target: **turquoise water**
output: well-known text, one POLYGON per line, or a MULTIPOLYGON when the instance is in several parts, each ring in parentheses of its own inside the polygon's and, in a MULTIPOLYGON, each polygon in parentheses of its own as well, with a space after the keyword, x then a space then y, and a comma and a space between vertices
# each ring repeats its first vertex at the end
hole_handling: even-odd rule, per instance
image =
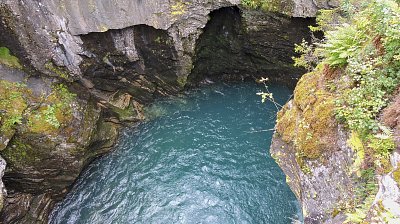
MULTIPOLYGON (((253 83, 243 83, 231 85, 214 85, 190 92, 183 96, 171 98, 149 107, 147 111, 151 120, 136 127, 124 130, 115 152, 93 162, 82 175, 66 198, 54 211, 51 218, 51 223, 161 223, 175 224, 182 223, 238 224, 247 223, 266 223, 277 224, 292 223, 293 219, 299 219, 300 210, 294 195, 285 182, 285 176, 268 153, 272 132, 268 130, 274 127, 276 109, 273 104, 262 104, 256 93, 264 88, 253 83)), ((292 91, 282 86, 269 86, 276 100, 285 103, 292 91)))

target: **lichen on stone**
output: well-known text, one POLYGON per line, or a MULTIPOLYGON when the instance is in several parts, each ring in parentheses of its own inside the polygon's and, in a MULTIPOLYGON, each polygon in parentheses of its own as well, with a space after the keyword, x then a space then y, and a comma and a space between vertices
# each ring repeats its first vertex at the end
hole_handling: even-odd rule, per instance
POLYGON ((190 3, 183 0, 174 0, 174 4, 172 4, 170 8, 171 10, 171 15, 175 16, 179 16, 185 14, 187 11, 187 7, 190 3))

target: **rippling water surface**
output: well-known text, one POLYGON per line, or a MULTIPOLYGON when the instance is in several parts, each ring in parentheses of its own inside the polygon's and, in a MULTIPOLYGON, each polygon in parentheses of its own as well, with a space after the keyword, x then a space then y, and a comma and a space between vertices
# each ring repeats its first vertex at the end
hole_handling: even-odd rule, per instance
MULTIPOLYGON (((232 85, 213 85, 189 93, 184 96, 171 98, 151 106, 147 110, 151 120, 138 126, 124 131, 118 144, 116 151, 94 162, 82 175, 66 198, 55 210, 51 218, 51 223, 141 223, 145 224, 158 223, 176 224, 181 223, 201 223, 220 224, 265 223, 278 224, 291 223, 300 213, 295 197, 285 182, 285 176, 268 153, 272 133, 269 129, 274 127, 276 108, 271 104, 261 104, 260 99, 256 94, 263 87, 248 83, 232 85)), ((275 97, 281 104, 288 99, 290 92, 287 88, 280 86, 269 86, 275 97)))

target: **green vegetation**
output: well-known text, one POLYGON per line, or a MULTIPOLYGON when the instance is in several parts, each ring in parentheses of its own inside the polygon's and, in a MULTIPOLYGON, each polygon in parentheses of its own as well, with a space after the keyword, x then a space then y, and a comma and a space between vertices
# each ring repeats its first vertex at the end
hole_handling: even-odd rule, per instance
MULTIPOLYGON (((0 133, 8 139, 12 138, 18 125, 23 125, 25 131, 29 131, 33 133, 47 134, 51 134, 58 131, 59 128, 67 125, 73 117, 72 112, 72 104, 76 98, 75 94, 70 93, 65 85, 61 84, 53 86, 52 92, 46 96, 36 97, 32 94, 31 90, 21 83, 0 80, 0 133)), ((3 144, 1 148, 5 147, 3 144)))
POLYGON ((47 109, 43 111, 44 118, 46 122, 53 126, 53 127, 58 128, 60 127, 60 124, 57 118, 55 113, 56 107, 55 105, 47 105, 47 109))
POLYGON ((389 155, 396 147, 392 130, 384 125, 379 118, 383 108, 387 106, 393 94, 400 84, 400 14, 399 1, 389 0, 379 0, 357 1, 343 0, 340 8, 331 10, 322 10, 317 18, 318 26, 309 28, 313 31, 324 31, 325 39, 319 43, 300 43, 295 50, 303 55, 294 59, 295 65, 304 67, 310 70, 318 63, 315 70, 301 79, 296 89, 294 102, 298 109, 293 109, 278 117, 277 131, 282 135, 284 140, 293 141, 298 152, 308 153, 307 158, 317 158, 315 152, 319 150, 327 150, 323 145, 318 143, 321 139, 316 133, 318 124, 329 124, 307 117, 307 111, 323 103, 318 101, 318 91, 325 91, 324 101, 333 102, 330 106, 337 121, 343 124, 351 133, 348 143, 357 154, 351 172, 357 173, 359 188, 355 189, 356 197, 352 207, 348 208, 348 223, 361 223, 370 211, 377 189, 377 185, 374 177, 375 173, 387 173, 392 170, 389 160, 389 155), (302 132, 301 122, 309 126, 315 125, 308 130, 306 137, 300 137, 302 132), (293 127, 289 124, 294 118, 287 118, 294 113, 297 118, 293 127), (308 137, 310 143, 303 146, 297 141, 306 141, 308 137), (308 89, 302 86, 303 82, 307 83, 308 89))
POLYGON ((45 68, 55 74, 57 77, 68 80, 70 77, 67 71, 63 68, 59 67, 55 65, 51 62, 47 62, 46 64, 45 62, 45 68))
POLYGON ((177 81, 178 85, 182 88, 184 88, 187 83, 187 76, 183 75, 184 76, 179 76, 177 79, 177 81))
POLYGON ((400 187, 400 169, 399 164, 397 168, 397 169, 393 171, 392 176, 393 174, 393 178, 396 182, 399 187, 400 187))
POLYGON ((295 52, 300 54, 300 56, 298 57, 291 57, 294 61, 294 66, 307 68, 308 71, 312 71, 315 67, 316 66, 318 61, 318 57, 314 54, 315 48, 315 47, 303 39, 302 43, 298 44, 295 44, 295 52))
POLYGON ((347 124, 350 129, 355 130, 365 135, 371 131, 375 133, 379 131, 379 122, 375 119, 378 114, 387 104, 390 95, 400 83, 400 11, 399 7, 395 2, 387 0, 388 1, 373 1, 363 10, 351 19, 351 24, 345 25, 334 31, 328 32, 327 41, 322 47, 326 62, 332 66, 346 66, 346 73, 353 82, 353 87, 344 92, 343 96, 337 101, 337 118, 347 124))
POLYGON ((294 7, 294 3, 290 0, 286 1, 270 0, 241 0, 241 4, 247 7, 255 9, 261 9, 265 11, 280 12, 278 13, 291 14, 292 12, 294 7))
POLYGON ((376 181, 374 175, 374 170, 370 168, 370 169, 363 170, 360 179, 360 183, 356 191, 356 200, 354 201, 355 207, 354 212, 347 214, 347 219, 345 223, 365 223, 364 221, 366 218, 375 198, 375 196, 378 190, 376 181))
POLYGON ((12 143, 15 147, 11 148, 7 148, 4 152, 1 153, 6 154, 6 155, 9 160, 10 163, 17 163, 22 160, 25 161, 29 161, 31 162, 34 158, 30 156, 28 156, 28 154, 30 155, 33 150, 32 149, 29 144, 25 144, 18 140, 14 139, 13 138, 12 143))
POLYGON ((2 64, 6 65, 10 67, 21 69, 22 69, 22 67, 17 57, 11 55, 9 49, 5 47, 0 47, 0 64, 2 64))
POLYGON ((389 0, 383 1, 372 1, 359 8, 359 12, 348 19, 349 22, 334 30, 327 32, 326 42, 319 47, 325 62, 334 69, 343 69, 344 73, 339 79, 346 80, 349 86, 343 87, 336 101, 336 118, 348 127, 352 131, 357 133, 365 147, 365 153, 371 162, 364 161, 364 166, 377 168, 387 172, 389 154, 395 147, 392 131, 383 125, 378 119, 378 115, 387 104, 393 92, 400 84, 400 9, 396 2, 389 0))
POLYGON ((55 131, 59 128, 66 125, 73 118, 71 104, 77 96, 70 92, 64 84, 60 84, 54 86, 51 94, 44 98, 42 100, 41 106, 37 110, 31 111, 32 116, 29 116, 28 121, 30 131, 37 133, 44 133, 49 134, 55 131))
POLYGON ((171 15, 176 16, 183 15, 187 10, 187 6, 189 3, 182 0, 175 0, 175 2, 171 7, 171 15))
POLYGON ((322 150, 328 150, 332 148, 331 139, 334 132, 335 125, 334 116, 334 103, 332 95, 328 92, 318 87, 320 78, 319 72, 312 72, 303 76, 297 85, 295 92, 294 102, 297 106, 299 110, 293 109, 291 113, 298 113, 295 115, 288 114, 282 116, 291 116, 290 121, 282 117, 278 113, 278 123, 277 128, 278 132, 282 133, 284 138, 291 139, 293 142, 297 150, 298 157, 302 157, 312 159, 318 158, 322 154, 322 150))
POLYGON ((27 106, 27 101, 24 96, 24 94, 30 94, 30 91, 26 89, 26 88, 23 84, 5 81, 6 80, 0 80, 0 133, 7 135, 11 135, 13 131, 15 126, 22 123, 22 115, 26 109, 28 105, 27 106))
MULTIPOLYGON (((326 38, 324 42, 310 45, 304 41, 294 49, 303 55, 294 59, 296 65, 310 69, 317 61, 321 65, 325 64, 330 67, 324 71, 318 70, 328 79, 332 79, 325 83, 330 86, 329 91, 335 94, 335 112, 336 118, 352 131, 357 132, 365 145, 373 149, 379 154, 386 155, 394 148, 394 144, 391 131, 378 121, 377 117, 383 108, 387 106, 389 99, 400 83, 400 11, 398 3, 392 0, 385 0, 381 1, 371 0, 361 4, 356 1, 343 1, 341 8, 330 10, 323 10, 318 17, 318 27, 311 27, 312 30, 325 31, 326 38), (332 75, 337 72, 336 77, 327 77, 332 75), (338 22, 343 25, 334 26, 338 22)), ((299 93, 297 98, 308 95, 305 93, 299 93)))

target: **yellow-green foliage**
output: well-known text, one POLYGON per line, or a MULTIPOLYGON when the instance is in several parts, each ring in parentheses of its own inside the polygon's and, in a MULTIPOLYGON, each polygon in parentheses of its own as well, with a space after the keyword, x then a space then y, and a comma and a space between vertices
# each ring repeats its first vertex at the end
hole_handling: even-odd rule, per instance
POLYGON ((26 96, 32 93, 22 84, 14 82, 4 81, 6 80, 0 80, 0 133, 6 134, 13 131, 14 126, 22 123, 23 114, 27 106, 27 101, 26 96))
POLYGON ((350 147, 356 152, 356 157, 352 167, 352 172, 356 172, 359 177, 361 176, 361 167, 363 163, 365 156, 365 152, 363 143, 361 139, 360 138, 358 133, 353 131, 350 136, 350 137, 347 142, 350 147))
MULTIPOLYGON (((397 168, 397 169, 393 171, 392 175, 398 186, 400 187, 400 167, 397 168)), ((400 165, 399 163, 398 166, 400 165)))
POLYGON ((69 79, 69 77, 68 72, 61 68, 56 66, 51 62, 47 62, 44 67, 53 73, 60 78, 65 79, 69 79))
POLYGON ((294 8, 294 2, 291 0, 284 1, 272 0, 241 0, 242 5, 246 6, 247 7, 256 9, 258 8, 262 9, 266 11, 277 12, 285 14, 291 14, 294 8))
POLYGON ((338 22, 337 21, 339 17, 341 21, 343 19, 341 18, 340 17, 340 10, 336 8, 336 9, 323 10, 319 10, 318 13, 318 15, 316 21, 318 26, 310 26, 310 30, 314 32, 317 31, 327 31, 333 29, 332 23, 338 22))
POLYGON ((357 131, 361 134, 366 135, 371 131, 376 133, 380 130, 376 117, 381 110, 387 105, 388 98, 400 83, 400 9, 397 3, 391 0, 383 0, 381 1, 371 0, 366 2, 364 7, 359 10, 354 16, 350 17, 349 22, 340 26, 336 29, 326 33, 327 42, 322 45, 321 51, 325 58, 325 62, 332 66, 345 67, 346 74, 350 78, 349 82, 353 84, 349 89, 343 92, 337 102, 337 116, 341 120, 351 129, 357 131))
POLYGON ((36 133, 50 134, 57 130, 57 129, 61 127, 65 127, 73 117, 71 104, 75 98, 75 94, 70 93, 66 86, 62 84, 53 87, 51 94, 44 99, 41 105, 38 109, 31 112, 31 116, 29 116, 28 127, 31 132, 36 133))
POLYGON ((17 69, 22 69, 22 67, 20 63, 19 62, 18 58, 14 57, 16 56, 11 55, 9 49, 5 47, 0 47, 0 64, 2 64, 6 65, 10 67, 19 68, 17 69))
MULTIPOLYGON (((327 93, 322 88, 318 87, 318 82, 328 87, 335 96, 330 93, 326 94, 326 100, 335 102, 334 110, 337 119, 353 132, 357 132, 365 147, 367 147, 366 153, 378 154, 367 157, 375 159, 377 164, 386 162, 384 158, 394 147, 393 136, 385 132, 386 128, 376 119, 382 109, 387 105, 390 95, 400 84, 400 9, 397 2, 390 0, 373 0, 365 1, 362 5, 359 1, 343 0, 340 8, 320 11, 317 20, 319 27, 312 29, 325 31, 326 41, 315 49, 314 54, 323 61, 319 65, 326 64, 333 71, 341 71, 332 77, 315 78, 307 77, 301 80, 296 88, 294 100, 296 105, 303 111, 317 99, 316 95, 327 93)), ((297 47, 304 56, 310 54, 310 46, 303 43, 297 47)), ((309 65, 301 56, 295 63, 302 65, 309 65)), ((308 127, 315 123, 305 117, 303 124, 308 127)), ((333 74, 328 71, 322 76, 329 76, 333 74)), ((315 134, 307 133, 308 139, 315 134)))
POLYGON ((357 151, 362 151, 364 150, 364 146, 362 140, 360 138, 358 133, 353 131, 350 136, 349 141, 348 139, 348 143, 354 151, 359 152, 357 151))
POLYGON ((384 135, 378 134, 380 135, 369 135, 367 138, 368 143, 368 147, 374 150, 375 152, 384 156, 388 156, 391 151, 395 149, 396 145, 392 135, 384 135))
POLYGON ((304 67, 308 71, 312 71, 315 67, 318 62, 318 58, 314 53, 314 46, 303 39, 301 43, 299 44, 295 44, 295 49, 294 49, 296 53, 300 54, 300 56, 293 56, 292 58, 294 62, 294 66, 299 67, 304 67))
POLYGON ((35 97, 30 90, 24 84, 2 80, 0 80, 0 133, 4 135, 8 138, 11 138, 15 131, 16 125, 26 125, 27 129, 26 130, 34 133, 51 134, 58 130, 59 128, 67 125, 73 117, 72 112, 72 105, 75 95, 69 92, 63 84, 54 86, 50 96, 35 97), (27 107, 31 104, 35 104, 35 107, 27 107))
MULTIPOLYGON (((375 173, 386 173, 391 171, 391 165, 389 159, 390 152, 396 148, 392 133, 389 129, 381 124, 378 118, 383 108, 387 106, 392 93, 400 86, 400 14, 399 1, 387 0, 374 0, 362 1, 343 0, 340 9, 321 11, 317 20, 319 28, 312 27, 313 30, 321 30, 325 32, 325 40, 323 44, 319 44, 314 53, 321 62, 318 66, 326 65, 327 69, 322 72, 315 72, 311 73, 301 80, 295 90, 294 105, 298 107, 293 134, 286 139, 294 142, 298 152, 313 155, 318 155, 318 150, 327 150, 321 142, 330 133, 322 133, 318 128, 328 126, 333 123, 331 119, 318 119, 326 114, 329 118, 333 111, 335 118, 347 128, 351 134, 348 143, 357 154, 351 171, 356 173, 358 177, 358 186, 355 190, 356 195, 353 207, 348 212, 348 223, 364 223, 377 191, 375 173), (326 103, 321 109, 324 113, 318 112, 318 106, 324 104, 318 99, 322 97, 326 103), (326 86, 330 91, 325 90, 322 86, 326 86)), ((276 131, 286 136, 290 136, 284 132, 289 130, 282 127, 276 131)), ((289 121, 285 116, 281 114, 280 118, 289 121)), ((397 171, 392 174, 399 179, 397 171)), ((333 128, 327 128, 327 130, 334 132, 333 128)), ((329 144, 329 136, 325 141, 329 144)), ((304 49, 302 53, 309 53, 304 49)), ((304 65, 304 60, 299 62, 304 65)))
POLYGON ((397 88, 400 82, 400 9, 397 3, 391 0, 385 0, 379 1, 371 0, 366 2, 363 7, 358 6, 359 10, 355 15, 350 16, 349 23, 329 32, 327 36, 328 40, 323 49, 326 55, 326 62, 331 66, 343 66, 346 74, 341 79, 345 78, 350 85, 341 88, 341 93, 336 102, 336 116, 341 121, 352 131, 357 133, 364 147, 366 161, 356 161, 355 165, 359 166, 363 162, 364 167, 373 167, 380 173, 386 173, 390 171, 389 153, 396 147, 391 130, 381 124, 377 118, 382 109, 386 106, 390 98, 390 94, 397 88))
POLYGON ((175 16, 182 15, 187 11, 187 5, 190 3, 183 1, 185 0, 175 0, 175 2, 172 6, 171 4, 171 15, 175 16))

